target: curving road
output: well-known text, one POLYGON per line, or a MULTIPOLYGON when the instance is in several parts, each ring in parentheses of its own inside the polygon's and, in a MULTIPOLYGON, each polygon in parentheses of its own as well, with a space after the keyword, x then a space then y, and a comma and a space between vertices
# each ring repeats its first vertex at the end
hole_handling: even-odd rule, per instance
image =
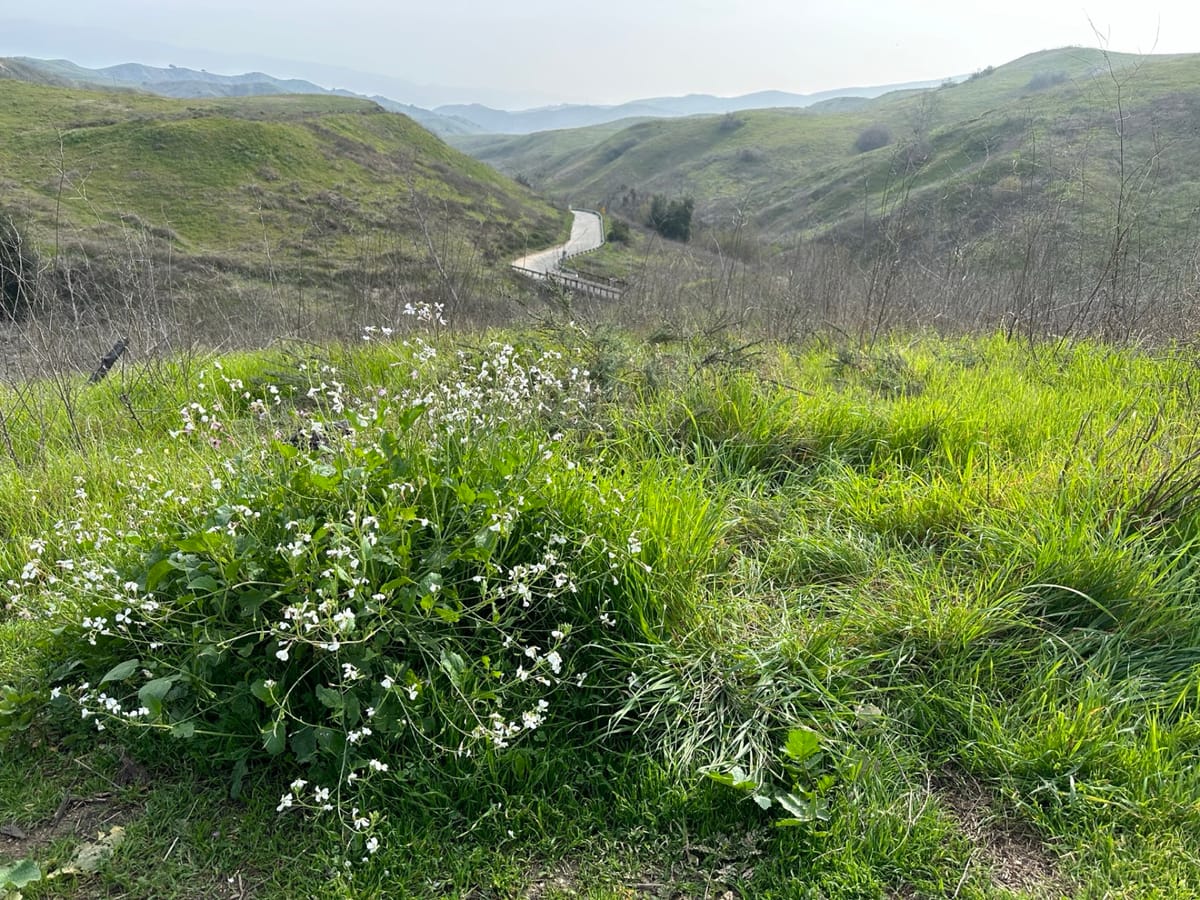
POLYGON ((515 261, 512 265, 516 268, 529 270, 538 273, 547 274, 558 271, 561 262, 565 259, 583 252, 600 247, 604 242, 602 217, 598 213, 585 210, 572 209, 574 216, 570 238, 567 243, 552 248, 527 255, 515 261))

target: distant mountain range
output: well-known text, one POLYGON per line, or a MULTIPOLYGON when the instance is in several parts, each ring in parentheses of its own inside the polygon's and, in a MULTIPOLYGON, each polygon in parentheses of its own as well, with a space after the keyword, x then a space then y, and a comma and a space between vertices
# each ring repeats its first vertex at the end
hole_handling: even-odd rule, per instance
POLYGON ((920 90, 938 87, 946 80, 938 80, 831 90, 809 94, 800 94, 777 91, 763 91, 735 97, 721 97, 703 94, 637 100, 618 105, 561 105, 518 111, 497 110, 477 104, 439 106, 432 111, 439 115, 471 122, 478 126, 478 132, 497 134, 528 134, 543 131, 599 125, 626 119, 665 118, 720 114, 756 109, 781 108, 802 108, 838 98, 875 98, 895 91, 920 90))
POLYGON ((206 98, 284 94, 325 94, 370 99, 389 111, 403 113, 442 137, 476 134, 520 134, 604 124, 626 119, 669 118, 780 107, 800 108, 840 98, 873 98, 891 92, 936 87, 941 81, 920 82, 840 89, 808 94, 766 91, 728 98, 702 94, 636 100, 617 105, 562 105, 515 111, 501 110, 478 104, 444 105, 431 110, 378 95, 369 96, 340 89, 328 89, 303 79, 280 79, 261 72, 225 76, 182 67, 160 67, 128 63, 96 69, 85 68, 67 60, 49 60, 16 57, 0 59, 0 76, 59 86, 124 88, 140 90, 172 98, 206 98))

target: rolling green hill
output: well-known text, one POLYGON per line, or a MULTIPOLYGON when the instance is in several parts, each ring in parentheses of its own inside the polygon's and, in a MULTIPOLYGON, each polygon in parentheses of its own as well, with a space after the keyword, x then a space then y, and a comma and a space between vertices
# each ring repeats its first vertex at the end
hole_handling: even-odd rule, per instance
POLYGON ((0 59, 0 78, 17 78, 30 83, 87 89, 133 90, 180 99, 240 97, 286 94, 310 94, 372 100, 389 111, 403 113, 438 135, 479 133, 480 127, 461 118, 439 115, 429 110, 376 95, 369 97, 342 89, 328 89, 302 79, 280 79, 261 72, 254 72, 231 76, 173 66, 165 68, 133 63, 121 64, 99 69, 86 68, 69 61, 14 57, 0 59))
POLYGON ((637 217, 652 193, 694 195, 699 218, 714 224, 741 217, 768 238, 862 234, 865 221, 878 223, 902 205, 921 214, 924 227, 946 240, 986 242, 1032 210, 1069 209, 1077 231, 1101 226, 1120 200, 1127 218, 1156 191, 1155 236, 1184 233, 1200 200, 1200 144, 1195 140, 1200 116, 1200 55, 1142 57, 1075 48, 1036 53, 932 91, 901 91, 868 101, 836 101, 804 110, 768 110, 674 120, 641 121, 616 131, 611 127, 513 137, 471 138, 460 146, 505 172, 520 173, 544 190, 637 217), (882 136, 882 146, 863 151, 869 129, 882 136))
POLYGON ((551 244, 562 231, 567 217, 496 171, 456 151, 405 116, 387 112, 372 102, 327 96, 289 95, 208 100, 169 100, 131 92, 67 89, 4 79, 0 81, 0 187, 5 213, 20 221, 43 252, 73 248, 92 251, 128 237, 130 230, 150 235, 176 261, 197 261, 252 277, 277 277, 283 261, 303 260, 306 279, 335 275, 361 261, 364 246, 402 257, 419 257, 432 241, 464 243, 489 260, 501 261, 525 246, 551 244))

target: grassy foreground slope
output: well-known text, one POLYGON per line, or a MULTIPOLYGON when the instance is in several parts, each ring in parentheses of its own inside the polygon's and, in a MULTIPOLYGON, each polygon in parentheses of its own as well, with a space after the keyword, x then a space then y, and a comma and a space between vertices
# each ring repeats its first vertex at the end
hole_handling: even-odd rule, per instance
POLYGON ((1058 203, 1084 210, 1088 219, 1102 219, 1120 196, 1121 146, 1117 133, 1124 133, 1125 189, 1143 205, 1152 192, 1166 215, 1155 218, 1161 234, 1184 235, 1200 196, 1192 175, 1198 162, 1194 140, 1195 90, 1200 81, 1200 56, 1136 56, 1075 48, 1035 53, 932 91, 897 92, 870 101, 838 102, 805 110, 748 111, 726 116, 640 122, 615 133, 599 130, 464 139, 462 147, 505 172, 524 174, 541 188, 636 215, 652 193, 693 195, 702 219, 727 220, 736 214, 769 237, 856 233, 864 223, 896 210, 902 196, 921 209, 925 230, 961 242, 1002 231, 1023 215, 1037 214, 1058 203), (863 151, 856 143, 871 128, 880 129, 885 145, 863 151))
POLYGON ((33 228, 37 243, 45 252, 74 243, 91 248, 144 228, 178 260, 196 259, 261 275, 269 269, 268 250, 285 259, 301 259, 317 274, 363 256, 365 246, 404 254, 452 234, 497 261, 529 245, 553 244, 566 218, 522 187, 454 150, 403 115, 388 113, 372 102, 333 97, 290 95, 210 100, 169 100, 136 93, 56 88, 0 79, 0 177, 6 210, 33 228))
POLYGON ((5 605, 0 622, 0 825, 9 826, 0 857, 38 863, 26 896, 319 896, 1184 897, 1200 894, 1200 625, 1194 352, 1150 353, 1085 344, 1030 349, 997 339, 891 339, 868 353, 817 342, 801 348, 655 344, 567 329, 458 338, 425 334, 318 353, 229 355, 77 392, 73 419, 6 421, 0 504, 5 605), (77 847, 120 825, 125 841, 100 865, 64 873, 77 847))

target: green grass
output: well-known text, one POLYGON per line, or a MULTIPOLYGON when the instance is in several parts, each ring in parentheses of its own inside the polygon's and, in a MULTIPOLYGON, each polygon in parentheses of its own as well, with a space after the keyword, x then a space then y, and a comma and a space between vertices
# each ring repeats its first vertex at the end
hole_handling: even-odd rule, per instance
MULTIPOLYGON (((642 343, 627 333, 592 337, 576 329, 433 338, 434 359, 414 340, 325 349, 302 370, 275 354, 245 353, 169 371, 123 402, 118 382, 78 392, 74 420, 5 418, 13 453, 0 477, 0 574, 12 598, 0 621, 0 681, 14 690, 1 710, 0 819, 36 836, 27 853, 49 873, 99 830, 123 824, 128 840, 98 873, 34 883, 25 896, 296 896, 625 896, 868 897, 1188 897, 1200 892, 1200 616, 1195 555, 1200 534, 1193 351, 1116 349, 1096 342, 1034 349, 995 338, 892 337, 867 353, 828 345, 764 346, 740 367, 712 366, 709 345, 642 343), (504 751, 428 762, 403 732, 365 744, 391 766, 339 800, 382 813, 375 855, 356 848, 328 816, 275 811, 293 777, 323 778, 289 751, 269 756, 257 730, 215 745, 112 727, 99 734, 69 704, 47 703, 47 670, 72 657, 99 674, 123 658, 120 643, 82 644, 79 617, 112 602, 75 578, 98 563, 135 577, 173 540, 203 558, 198 537, 253 485, 264 524, 246 523, 246 538, 311 508, 315 517, 398 513, 376 489, 349 491, 386 458, 397 478, 427 484, 438 543, 401 516, 380 540, 411 533, 412 580, 437 565, 465 618, 407 624, 406 641, 476 641, 500 620, 535 634, 541 617, 573 623, 588 689, 555 687, 546 721, 504 751), (513 566, 548 522, 562 529, 580 593, 544 593, 528 614, 499 604, 488 619, 470 619, 470 568, 494 553, 513 566), (280 442, 308 418, 369 417, 350 438, 294 453, 280 442), (182 433, 181 406, 222 404, 217 445, 182 433), (519 513, 497 544, 472 518, 520 496, 519 513), (250 765, 232 798, 228 753, 247 752, 250 765), (414 392, 433 397, 425 419, 403 419, 414 392), (119 428, 132 403, 143 429, 119 428)), ((179 651, 220 645, 221 626, 198 587, 177 596, 165 580, 159 596, 197 629, 179 651)), ((243 567, 273 558, 271 539, 239 544, 243 567)), ((426 673, 430 692, 458 665, 444 660, 426 673)), ((294 671, 240 642, 250 663, 294 671)), ((162 666, 176 648, 141 663, 162 666)))
POLYGON ((1031 54, 961 83, 923 92, 904 91, 863 102, 800 110, 760 110, 720 116, 638 122, 615 132, 612 126, 520 136, 471 136, 461 146, 507 173, 524 173, 542 190, 637 215, 653 193, 695 196, 699 218, 719 224, 737 217, 750 221, 766 238, 777 240, 830 235, 863 241, 864 223, 890 215, 906 202, 925 235, 985 250, 1030 216, 1044 216, 1048 205, 1066 202, 1073 228, 1086 237, 1109 226, 1120 187, 1119 146, 1114 134, 1119 81, 1124 116, 1126 187, 1138 185, 1134 210, 1146 210, 1152 193, 1155 216, 1147 218, 1148 241, 1187 238, 1197 197, 1191 175, 1198 161, 1190 132, 1200 56, 1190 55, 1136 57, 1077 47, 1031 54), (872 124, 885 127, 892 135, 890 145, 865 153, 855 152, 855 139, 872 124))
MULTIPOLYGON (((147 230, 175 259, 213 262, 262 277, 300 251, 311 259, 355 261, 371 241, 403 256, 423 256, 428 242, 415 207, 420 206, 436 241, 463 240, 490 261, 503 261, 526 246, 551 245, 565 229, 566 217, 522 187, 451 148, 405 116, 388 113, 369 101, 306 95, 209 100, 168 100, 143 94, 42 86, 0 79, 0 158, 7 214, 14 214, 41 251, 118 242, 131 231, 147 230)), ((325 271, 310 262, 316 275, 330 275, 338 266, 325 271)))

